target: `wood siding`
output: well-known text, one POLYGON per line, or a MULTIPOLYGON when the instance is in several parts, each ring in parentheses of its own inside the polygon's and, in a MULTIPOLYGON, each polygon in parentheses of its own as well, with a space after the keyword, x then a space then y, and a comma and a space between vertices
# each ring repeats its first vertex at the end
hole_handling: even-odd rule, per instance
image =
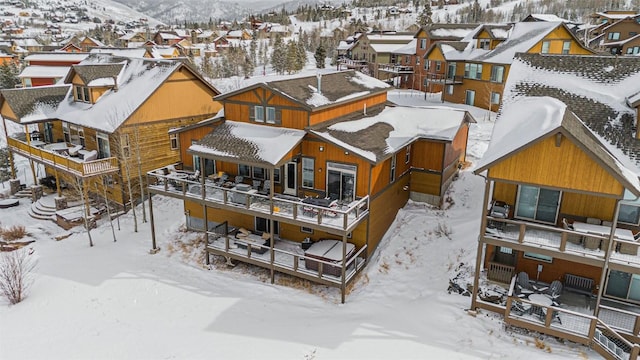
POLYGON ((490 178, 507 180, 521 183, 565 189, 571 189, 590 192, 621 196, 624 190, 622 184, 608 173, 604 168, 581 149, 568 139, 563 137, 560 146, 556 146, 556 137, 552 136, 535 143, 529 147, 510 156, 491 167, 488 172, 490 178), (531 164, 536 164, 536 171, 532 171, 531 164))
POLYGON ((440 196, 441 194, 442 174, 438 173, 434 173, 416 170, 411 171, 411 178, 410 187, 411 191, 416 192, 433 195, 440 196))
POLYGON ((337 106, 324 109, 313 112, 310 117, 310 124, 311 126, 319 124, 323 122, 332 120, 353 113, 362 113, 365 109, 365 104, 367 108, 384 103, 387 101, 387 93, 385 92, 373 96, 337 106))
POLYGON ((441 172, 443 169, 443 162, 445 147, 445 143, 439 142, 434 142, 426 140, 418 140, 412 144, 412 167, 417 169, 437 172, 441 172))
POLYGON ((230 120, 242 122, 255 122, 251 113, 253 106, 271 106, 276 108, 276 111, 281 111, 281 123, 276 125, 268 124, 261 122, 258 124, 269 126, 279 126, 298 129, 304 129, 308 124, 309 111, 299 104, 292 101, 275 92, 265 88, 256 88, 229 97, 224 100, 225 114, 225 118, 230 120))
POLYGON ((409 198, 409 192, 403 189, 409 182, 410 176, 407 174, 399 179, 376 197, 371 199, 370 205, 369 226, 368 257, 374 251, 385 234, 389 229, 395 218, 399 209, 405 205, 409 198))
POLYGON ((179 161, 182 162, 184 168, 186 169, 193 170, 194 166, 193 161, 193 155, 187 152, 193 141, 199 141, 206 135, 213 130, 220 123, 216 123, 206 126, 202 126, 191 129, 178 133, 179 149, 179 161))

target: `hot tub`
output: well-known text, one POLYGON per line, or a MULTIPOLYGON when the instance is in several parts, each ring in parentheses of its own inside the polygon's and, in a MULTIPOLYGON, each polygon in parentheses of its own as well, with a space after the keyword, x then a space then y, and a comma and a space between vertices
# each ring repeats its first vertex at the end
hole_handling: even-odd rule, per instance
MULTIPOLYGON (((341 240, 325 239, 314 243, 310 248, 305 251, 305 268, 311 270, 318 271, 320 262, 312 260, 315 259, 331 263, 331 265, 329 264, 323 263, 323 274, 337 276, 337 277, 341 276, 343 248, 343 244, 341 240)), ((348 261, 355 254, 355 245, 351 243, 346 243, 346 260, 348 261)))

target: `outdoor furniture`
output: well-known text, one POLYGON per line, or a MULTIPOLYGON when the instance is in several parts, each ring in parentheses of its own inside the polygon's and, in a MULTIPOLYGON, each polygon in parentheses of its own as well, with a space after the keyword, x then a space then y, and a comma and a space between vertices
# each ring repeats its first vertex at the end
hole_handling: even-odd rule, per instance
POLYGON ((586 219, 586 223, 589 224, 597 225, 601 225, 601 220, 596 218, 592 218, 590 217, 586 219))
POLYGON ((265 231, 262 235, 258 235, 243 228, 241 228, 236 232, 235 237, 236 238, 235 243, 238 247, 238 248, 247 249, 250 244, 251 246, 251 251, 259 254, 263 254, 268 251, 271 245, 270 234, 265 231))
POLYGON ((640 232, 636 233, 638 234, 634 234, 634 240, 635 244, 624 242, 619 243, 619 252, 622 254, 636 255, 637 257, 638 249, 638 242, 640 238, 640 232))
POLYGON ((258 193, 262 195, 268 195, 270 192, 271 185, 271 181, 269 180, 265 180, 263 186, 262 190, 259 190, 258 193))
POLYGON ((553 300, 557 299, 561 294, 562 292, 563 287, 562 283, 558 280, 557 280, 552 281, 552 282, 547 290, 546 294, 553 300))
MULTIPOLYGON (((496 201, 494 200, 490 209, 489 216, 494 218, 505 219, 509 217, 510 207, 509 205, 502 201, 496 201)), ((488 226, 496 228, 504 229, 506 224, 504 222, 491 220, 488 226)))
MULTIPOLYGON (((332 264, 322 263, 322 273, 328 275, 337 276, 335 277, 341 276, 343 256, 343 242, 339 240, 329 239, 325 239, 314 243, 305 252, 305 267, 309 270, 319 271, 319 262, 312 259, 321 260, 332 264)), ((351 243, 346 243, 346 256, 344 260, 347 261, 355 255, 355 245, 351 243)))
POLYGON ((238 176, 235 176, 235 184, 238 184, 243 183, 244 179, 244 177, 240 175, 236 175, 238 176))
POLYGON ((259 180, 252 180, 252 188, 256 190, 259 190, 261 183, 261 181, 259 180))
MULTIPOLYGON (((574 244, 581 244, 582 242, 582 236, 576 234, 568 233, 567 236, 567 241, 574 244)), ((569 224, 566 218, 563 218, 562 221, 563 227, 565 230, 569 230, 574 231, 574 228, 572 224, 569 224)))
MULTIPOLYGON (((612 228, 606 226, 575 221, 573 224, 575 230, 582 233, 599 235, 608 237, 610 235, 612 228)), ((620 240, 635 241, 633 234, 629 229, 615 228, 614 236, 620 240)), ((600 238, 585 236, 584 243, 585 248, 594 250, 599 248, 601 244, 601 240, 600 238)), ((603 243, 601 248, 606 251, 608 247, 608 239, 604 239, 603 243)))
POLYGON ((593 279, 567 273, 564 277, 564 289, 573 292, 583 294, 588 296, 592 296, 592 290, 594 285, 594 281, 593 279))
POLYGON ((530 294, 534 293, 534 291, 529 280, 529 275, 525 272, 520 272, 517 276, 516 281, 516 285, 518 290, 520 294, 526 296, 530 294))
POLYGON ((198 181, 200 177, 200 170, 196 170, 193 174, 189 175, 188 175, 187 179, 191 181, 198 181))
POLYGON ((97 160, 98 156, 98 154, 97 150, 91 150, 85 155, 84 155, 83 159, 85 162, 90 161, 97 160))

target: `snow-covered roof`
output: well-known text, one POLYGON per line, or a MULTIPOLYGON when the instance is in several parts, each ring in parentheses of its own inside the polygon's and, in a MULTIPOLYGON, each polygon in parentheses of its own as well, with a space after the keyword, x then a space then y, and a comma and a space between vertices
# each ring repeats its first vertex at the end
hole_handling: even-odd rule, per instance
POLYGON ((178 40, 182 39, 181 37, 175 34, 166 32, 160 32, 159 35, 163 40, 178 40))
POLYGON ((66 96, 69 93, 70 85, 65 84, 63 85, 57 85, 33 87, 18 89, 6 89, 0 90, 2 96, 2 100, 7 103, 17 117, 15 120, 23 124, 48 120, 56 118, 56 113, 58 105, 66 96))
POLYGON ((343 40, 341 40, 336 48, 336 50, 341 51, 345 51, 350 49, 356 44, 354 43, 347 43, 347 41, 343 40))
POLYGON ((48 52, 44 53, 34 53, 27 56, 23 59, 28 62, 32 61, 63 62, 79 62, 88 57, 88 53, 79 53, 57 52, 48 52))
POLYGON ((468 35, 474 29, 467 26, 462 27, 441 27, 430 30, 430 35, 434 38, 457 38, 461 39, 468 35))
POLYGON ((70 68, 69 66, 48 66, 32 65, 24 68, 22 72, 17 76, 20 78, 64 78, 68 72, 70 68))
POLYGON ((344 121, 318 129, 311 130, 310 132, 373 163, 379 162, 410 144, 417 139, 421 138, 448 141, 452 141, 463 123, 474 120, 466 111, 447 107, 386 107, 377 114, 352 121, 344 121))
MULTIPOLYGON (((629 169, 635 174, 640 174, 640 144, 635 138, 635 126, 636 110, 628 106, 628 98, 636 96, 640 91, 640 61, 634 57, 599 56, 587 55, 550 55, 521 53, 516 56, 511 67, 503 95, 502 112, 515 108, 520 114, 520 118, 530 111, 524 111, 519 99, 529 97, 549 96, 559 100, 567 106, 569 111, 575 114, 577 118, 589 128, 612 155, 624 168, 629 169), (512 103, 520 104, 515 107, 512 103)), ((505 117, 500 113, 499 118, 505 117)))
POLYGON ((417 39, 414 38, 411 42, 405 45, 398 48, 394 51, 393 52, 394 54, 411 55, 415 55, 416 51, 417 39))
POLYGON ((569 20, 561 18, 554 14, 530 14, 531 17, 540 21, 553 22, 569 22, 569 20))
POLYGON ((147 52, 146 48, 140 47, 136 48, 94 48, 90 50, 90 53, 98 53, 109 54, 120 57, 129 57, 140 58, 144 57, 147 52))
POLYGON ((319 80, 317 76, 299 75, 289 76, 282 80, 263 82, 258 82, 253 85, 231 92, 220 95, 215 100, 221 100, 258 87, 265 87, 311 110, 318 109, 327 106, 331 106, 351 101, 356 98, 387 91, 391 86, 382 81, 355 71, 336 71, 321 74, 319 80), (320 81, 320 91, 318 91, 318 81, 320 81))
POLYGON ((294 147, 300 143, 306 134, 304 130, 267 126, 227 120, 201 139, 189 147, 189 152, 223 159, 227 161, 247 163, 262 165, 277 166, 294 147))
MULTIPOLYGON (((372 43, 368 45, 377 53, 390 53, 395 52, 400 49, 406 47, 407 44, 400 44, 394 43, 396 44, 380 43, 372 43)), ((415 48, 415 43, 414 45, 414 50, 415 48)))
POLYGON ((367 34, 367 37, 371 43, 375 42, 379 42, 392 41, 408 43, 414 38, 413 34, 367 34))
POLYGON ((634 17, 638 15, 639 14, 619 13, 612 13, 600 12, 596 12, 595 14, 601 17, 605 17, 606 18, 620 20, 618 19, 623 19, 629 17, 634 17))

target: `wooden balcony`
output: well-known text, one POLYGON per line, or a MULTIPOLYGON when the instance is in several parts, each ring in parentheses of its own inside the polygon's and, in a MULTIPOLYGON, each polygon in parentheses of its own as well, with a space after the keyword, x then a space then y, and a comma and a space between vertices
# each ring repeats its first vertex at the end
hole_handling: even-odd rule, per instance
POLYGON ((338 60, 338 65, 340 69, 354 69, 358 70, 363 68, 367 66, 367 61, 365 60, 354 60, 346 58, 343 58, 338 60))
POLYGON ((381 71, 390 73, 398 75, 405 74, 410 74, 414 73, 414 71, 413 66, 400 65, 396 64, 379 64, 378 66, 378 70, 381 71))
POLYGON ((590 242, 600 240, 604 246, 608 241, 609 236, 586 233, 520 220, 494 218, 487 215, 487 223, 496 226, 486 228, 483 235, 483 241, 493 245, 508 247, 515 250, 533 252, 576 262, 600 267, 604 266, 605 258, 609 256, 609 269, 637 273, 640 268, 640 257, 638 253, 639 243, 619 239, 614 237, 611 254, 607 255, 606 247, 598 248, 590 248, 587 244, 568 241, 572 238, 588 238, 590 242))
POLYGON ((561 300, 560 305, 541 305, 516 294, 515 288, 516 278, 513 277, 507 291, 499 303, 484 302, 481 298, 476 299, 478 307, 503 314, 505 323, 511 325, 565 339, 590 346, 606 359, 614 359, 619 360, 626 359, 637 360, 640 352, 640 345, 637 340, 640 334, 640 314, 614 307, 601 305, 597 317, 590 314, 594 312, 590 309, 582 309, 586 312, 570 310, 564 307, 561 300))
POLYGON ((444 85, 457 85, 463 83, 463 77, 458 75, 452 76, 447 76, 446 74, 434 73, 427 73, 424 78, 427 83, 432 83, 444 85))
POLYGON ((23 141, 8 137, 7 142, 11 151, 19 155, 70 174, 80 177, 85 178, 115 173, 119 171, 117 158, 113 157, 102 159, 87 161, 83 161, 79 158, 75 158, 53 151, 30 145, 23 141))
POLYGON ((369 196, 349 202, 330 207, 321 206, 303 202, 305 200, 291 196, 277 194, 272 198, 268 195, 261 194, 254 190, 246 191, 240 191, 233 188, 224 187, 208 180, 203 184, 196 180, 189 180, 187 176, 162 175, 154 171, 147 173, 148 179, 148 190, 153 193, 196 202, 213 207, 260 217, 273 217, 274 220, 306 227, 338 235, 346 234, 352 231, 369 216, 369 196))

